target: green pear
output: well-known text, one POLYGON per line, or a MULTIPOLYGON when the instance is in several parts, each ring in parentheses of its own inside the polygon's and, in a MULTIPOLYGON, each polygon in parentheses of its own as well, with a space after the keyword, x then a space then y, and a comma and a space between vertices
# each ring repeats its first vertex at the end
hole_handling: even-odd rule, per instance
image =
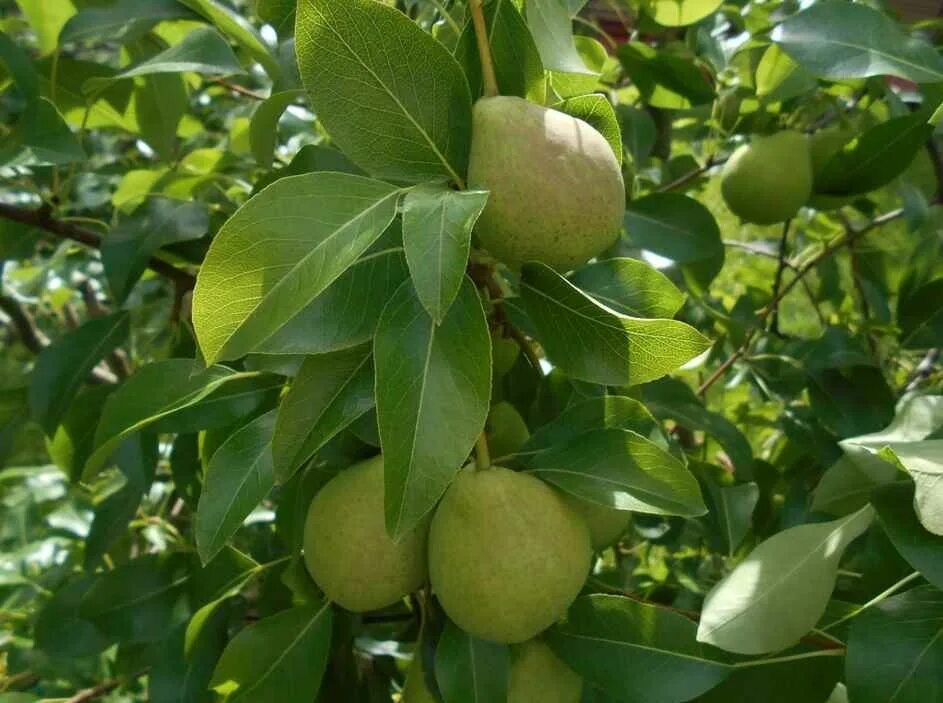
POLYGON ((512 369, 520 354, 520 347, 515 340, 502 336, 492 335, 493 376, 498 380, 512 369))
POLYGON ((468 187, 491 191, 475 229, 478 242, 494 256, 514 269, 527 260, 536 260, 560 270, 569 270, 600 254, 618 239, 625 207, 624 183, 619 164, 608 142, 598 131, 584 121, 553 109, 534 104, 517 97, 498 96, 479 99, 473 108, 473 125, 468 172, 468 187))
POLYGON ((773 224, 793 217, 808 200, 812 192, 812 166, 807 136, 794 131, 785 130, 772 135, 754 137, 751 143, 738 148, 726 163, 721 177, 721 191, 729 209, 745 221, 763 225, 773 224))
POLYGON ((435 699, 428 689, 425 680, 425 670, 422 657, 421 652, 417 650, 414 655, 408 671, 405 683, 402 692, 401 703, 437 703, 435 699))
POLYGON ((458 626, 477 637, 497 642, 512 643, 527 641, 562 617, 581 589, 589 570, 592 555, 588 527, 555 489, 534 476, 497 467, 484 470, 463 470, 447 491, 433 517, 429 537, 429 563, 431 586, 446 613, 458 626))
POLYGON ((592 545, 595 550, 600 550, 613 544, 624 534, 631 520, 631 515, 629 511, 620 510, 588 501, 566 494, 566 499, 568 503, 585 521, 589 529, 592 545))
POLYGON ((491 408, 486 423, 486 429, 490 452, 493 457, 504 457, 518 452, 531 435, 525 422, 515 407, 504 400, 496 404, 491 408))
POLYGON ((857 131, 850 126, 836 125, 819 130, 809 137, 809 143, 813 174, 813 192, 808 202, 809 206, 821 211, 833 210, 849 204, 855 200, 854 196, 833 195, 816 192, 817 182, 827 163, 835 155, 848 143, 857 136, 857 131))
POLYGON ((327 597, 348 610, 360 612, 386 607, 419 588, 426 579, 426 550, 428 525, 419 527, 396 543, 387 535, 384 519, 384 482, 382 457, 378 456, 343 470, 326 484, 315 496, 308 511, 304 532, 304 560, 314 580, 327 597))
POLYGON ((539 639, 533 639, 512 647, 510 652, 511 660, 507 703, 579 703, 582 694, 583 682, 582 678, 557 657, 547 644, 539 639))

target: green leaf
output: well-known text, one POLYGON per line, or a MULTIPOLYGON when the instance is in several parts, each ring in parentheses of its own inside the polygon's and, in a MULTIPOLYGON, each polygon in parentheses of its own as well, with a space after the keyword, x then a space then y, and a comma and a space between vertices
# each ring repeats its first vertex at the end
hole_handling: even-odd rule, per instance
POLYGON ((274 472, 272 454, 272 439, 278 411, 272 410, 249 423, 231 435, 214 453, 206 469, 195 524, 195 537, 198 552, 203 563, 207 563, 221 550, 251 512, 274 486, 274 472))
POLYGON ((96 577, 82 574, 61 585, 39 613, 33 631, 35 648, 53 657, 73 658, 86 657, 103 652, 110 644, 109 638, 90 621, 81 617, 79 613, 79 606, 84 596, 96 581, 96 577))
POLYGON ((29 402, 33 419, 51 436, 94 367, 107 355, 126 340, 129 334, 129 315, 122 312, 100 318, 89 320, 78 328, 66 334, 41 352, 31 375, 29 402))
POLYGON ((52 437, 47 439, 46 447, 51 459, 65 472, 71 481, 78 482, 85 464, 94 449, 94 438, 97 424, 107 397, 115 388, 110 385, 102 385, 88 388, 78 394, 60 421, 52 437))
POLYGON ((481 640, 463 631, 451 622, 447 620, 435 653, 435 674, 444 703, 496 703, 507 699, 509 668, 509 650, 507 645, 481 640))
POLYGON ((541 478, 572 494, 589 501, 617 509, 664 515, 696 516, 705 514, 706 510, 697 480, 679 460, 651 441, 631 430, 611 428, 589 431, 564 444, 556 445, 537 454, 528 461, 528 469, 541 478))
POLYGON ((454 191, 443 182, 418 186, 407 193, 403 203, 403 240, 405 253, 416 292, 423 305, 437 324, 441 323, 462 284, 469 255, 472 230, 486 203, 488 191, 454 191))
POLYGON ((889 445, 887 449, 912 477, 915 484, 914 508, 922 525, 933 534, 943 536, 943 438, 915 443, 907 443, 900 445, 889 445))
POLYGON ((549 267, 538 263, 527 263, 523 268, 521 289, 524 302, 550 360, 573 378, 594 383, 625 386, 648 382, 671 372, 707 349, 710 344, 700 333, 685 323, 666 319, 651 320, 628 317, 599 304, 549 267))
POLYGON ((647 111, 637 108, 621 104, 616 106, 616 113, 620 123, 620 128, 624 147, 632 157, 632 161, 635 166, 641 166, 648 158, 655 145, 657 133, 654 121, 647 111))
POLYGON ((525 4, 527 21, 545 68, 565 73, 586 74, 590 72, 576 49, 572 29, 572 14, 567 0, 531 0, 525 4))
POLYGON ((190 72, 204 75, 215 76, 245 73, 228 43, 215 29, 208 27, 199 27, 188 33, 181 42, 109 78, 93 78, 88 80, 83 87, 83 92, 92 93, 100 91, 116 81, 147 75, 190 72))
POLYGON ((934 83, 943 81, 943 60, 932 46, 925 42, 908 36, 898 24, 882 13, 863 4, 840 2, 825 2, 816 4, 789 18, 774 29, 771 37, 802 66, 819 77, 834 80, 865 78, 870 76, 889 75, 922 83, 934 83))
POLYGON ((553 108, 568 114, 584 121, 600 132, 610 145, 620 165, 623 161, 622 139, 620 125, 614 109, 608 98, 600 94, 591 94, 572 97, 555 104, 553 108))
POLYGON ((57 47, 59 34, 65 24, 76 12, 74 0, 16 0, 16 3, 36 34, 40 52, 44 54, 54 51, 57 47))
POLYGON ((875 488, 892 481, 899 475, 897 468, 890 464, 879 459, 874 462, 866 462, 860 463, 847 456, 843 456, 826 470, 813 492, 811 510, 836 515, 845 515, 859 509, 869 502, 872 493, 875 488))
POLYGON ((756 548, 707 594, 698 630, 698 640, 741 654, 761 654, 786 648, 795 644, 814 627, 824 613, 834 587, 839 563, 846 547, 868 529, 875 512, 867 506, 850 516, 831 522, 799 525, 779 532, 756 548))
POLYGON ((259 104, 251 118, 249 137, 252 153, 258 164, 264 168, 271 168, 277 141, 277 133, 279 120, 286 109, 305 93, 299 89, 276 92, 259 104))
POLYGON ((245 628, 234 637, 226 648, 214 672, 210 686, 218 693, 224 696, 226 703, 284 703, 287 691, 293 699, 301 701, 313 700, 317 693, 329 658, 332 628, 332 611, 328 602, 310 604, 278 613, 245 628))
POLYGON ((900 482, 883 487, 875 491, 872 497, 872 503, 877 512, 878 521, 898 552, 933 585, 943 590, 943 540, 927 531, 920 523, 914 509, 914 486, 908 483, 900 482))
POLYGON ((179 19, 192 19, 196 16, 184 8, 175 0, 118 0, 104 7, 84 7, 66 22, 58 36, 58 42, 60 46, 69 42, 109 41, 124 42, 136 39, 148 32, 156 24, 163 21, 179 19))
POLYGON ((609 308, 621 314, 634 317, 661 318, 672 318, 684 304, 685 296, 665 275, 645 262, 627 258, 616 258, 597 261, 586 265, 573 272, 568 278, 578 288, 609 308))
POLYGON ((397 289, 408 277, 408 269, 402 248, 392 248, 366 254, 347 269, 342 275, 281 328, 257 347, 258 352, 272 354, 320 354, 356 346, 371 339, 383 308, 397 289))
POLYGON ((784 100, 801 95, 815 89, 817 85, 817 79, 798 64, 776 44, 772 44, 766 49, 756 69, 755 84, 756 96, 772 101, 784 100))
POLYGON ((693 24, 716 12, 722 4, 722 0, 647 0, 644 6, 653 19, 660 25, 668 27, 679 27, 693 24))
POLYGON ((426 313, 410 282, 404 283, 389 302, 378 324, 374 346, 378 420, 385 465, 385 502, 387 530, 394 539, 412 529, 434 506, 466 459, 485 423, 490 403, 491 381, 491 340, 481 302, 472 283, 467 278, 440 326, 426 313))
POLYGON ((205 205, 199 202, 176 200, 164 197, 153 197, 148 199, 143 207, 138 207, 132 215, 119 219, 118 224, 103 240, 101 249, 103 262, 111 291, 117 300, 124 301, 131 289, 146 269, 150 256, 163 246, 200 238, 207 234, 209 227, 209 214, 205 205))
POLYGON ((269 49, 259 33, 250 22, 234 10, 215 0, 179 0, 179 2, 204 17, 217 27, 222 33, 240 47, 264 68, 266 72, 273 81, 278 81, 282 72, 278 60, 269 49))
POLYGON ((86 157, 81 145, 55 106, 45 98, 39 98, 30 104, 17 122, 0 144, 0 165, 11 166, 31 166, 60 165, 83 161, 86 157))
POLYGON ((444 47, 398 10, 372 0, 299 0, 296 28, 296 47, 300 72, 316 114, 336 143, 355 163, 374 176, 402 181, 419 182, 444 176, 462 185, 467 163, 471 123, 471 102, 468 85, 457 62, 444 47))
POLYGON ((150 75, 142 78, 134 90, 134 108, 141 138, 150 145, 163 161, 172 162, 176 153, 177 134, 180 123, 189 108, 189 98, 183 75, 167 73, 150 75))
POLYGON ((624 219, 629 244, 672 260, 679 265, 687 280, 695 289, 704 290, 721 270, 725 259, 725 250, 718 225, 710 211, 699 202, 685 195, 674 193, 656 193, 628 203, 624 219))
POLYGON ((249 419, 258 415, 260 410, 269 409, 275 405, 284 384, 284 378, 276 375, 265 373, 254 373, 229 381, 196 402, 159 419, 151 426, 151 430, 158 433, 188 434, 210 429, 229 428, 243 424, 249 419))
POLYGON ((708 513, 705 519, 713 525, 721 536, 728 555, 732 556, 752 526, 753 513, 760 496, 759 486, 752 482, 728 486, 719 485, 710 479, 706 483, 708 489, 706 497, 707 501, 708 513))
POLYGON ((888 184, 907 169, 933 132, 933 126, 927 123, 927 113, 922 111, 914 114, 891 119, 868 130, 829 159, 816 177, 815 192, 833 195, 854 195, 866 193, 888 184))
POLYGON ((898 301, 897 318, 901 331, 901 343, 905 349, 928 349, 937 346, 943 338, 943 276, 911 290, 902 291, 898 301))
POLYGON ((864 612, 853 621, 850 632, 846 661, 846 680, 850 699, 858 703, 927 703, 939 698, 940 682, 943 678, 943 592, 928 586, 922 586, 887 599, 864 612))
POLYGON ((694 61, 682 55, 676 55, 657 50, 641 42, 630 42, 619 46, 618 57, 628 75, 632 76, 633 82, 646 102, 655 107, 667 109, 686 109, 692 106, 705 104, 713 101, 715 96, 714 90, 694 61))
POLYGON ((272 447, 277 481, 282 485, 306 462, 331 439, 375 406, 373 365, 369 345, 307 357, 280 405, 272 447))
POLYGON ((19 90, 27 102, 35 101, 40 95, 39 77, 28 54, 21 48, 4 32, 0 32, 0 59, 19 90))
POLYGON ((234 359, 254 350, 332 284, 383 232, 394 218, 399 191, 396 187, 362 177, 338 173, 314 173, 280 179, 251 199, 230 218, 216 235, 201 268, 193 298, 193 323, 203 355, 209 363, 222 359, 234 359))
POLYGON ((729 675, 730 669, 715 652, 695 641, 695 624, 678 613, 622 597, 606 595, 587 595, 576 600, 564 621, 550 629, 545 637, 559 657, 586 680, 617 700, 674 703, 690 700, 719 684, 729 675))

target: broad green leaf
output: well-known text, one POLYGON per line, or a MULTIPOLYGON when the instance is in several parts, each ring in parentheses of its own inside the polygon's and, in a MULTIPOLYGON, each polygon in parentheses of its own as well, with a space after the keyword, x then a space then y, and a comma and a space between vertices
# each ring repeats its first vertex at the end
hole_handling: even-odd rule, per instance
POLYGON ((935 83, 943 81, 943 60, 931 45, 906 34, 897 23, 881 12, 863 4, 844 2, 818 3, 787 19, 773 30, 772 38, 802 66, 819 77, 834 80, 850 79, 881 75, 889 75, 924 83, 935 83))
POLYGON ((79 606, 84 596, 98 579, 94 576, 82 574, 61 585, 39 612, 34 628, 34 644, 35 648, 53 657, 71 658, 86 657, 102 652, 110 645, 109 638, 90 621, 81 617, 79 613, 79 606))
POLYGON ((334 171, 359 175, 364 175, 363 171, 356 166, 341 152, 337 149, 322 145, 307 144, 298 151, 287 166, 272 170, 258 179, 253 190, 254 195, 277 180, 289 176, 318 171, 334 171))
POLYGON ((444 176, 461 185, 465 174, 471 126, 471 102, 468 85, 457 62, 444 47, 398 10, 372 0, 299 0, 296 27, 296 47, 300 72, 316 114, 335 142, 355 163, 374 176, 415 183, 444 176))
POLYGON ((657 134, 655 123, 649 113, 641 109, 621 104, 616 106, 616 113, 619 120, 624 148, 631 156, 633 164, 638 167, 646 161, 655 145, 657 134))
POLYGON ((329 658, 332 628, 332 613, 329 602, 310 604, 278 613, 245 628, 230 641, 216 667, 210 686, 229 703, 285 703, 287 691, 293 700, 304 701, 313 700, 317 693, 329 658))
POLYGON ((52 437, 47 438, 46 447, 50 457, 56 464, 74 482, 80 479, 85 464, 94 449, 94 440, 96 428, 105 402, 108 396, 115 388, 110 385, 98 385, 81 391, 75 398, 60 421, 52 437))
POLYGON ((693 24, 712 14, 720 8, 723 0, 647 0, 644 6, 653 19, 660 25, 668 27, 679 27, 693 24))
POLYGON ((177 134, 180 123, 189 108, 189 98, 183 74, 161 73, 146 76, 140 79, 134 90, 134 109, 141 138, 166 162, 172 162, 176 154, 177 134))
POLYGON ((684 56, 659 51, 641 42, 630 42, 620 46, 618 50, 618 58, 640 92, 644 100, 652 106, 667 109, 686 109, 692 106, 706 104, 713 101, 715 96, 714 89, 693 60, 684 56))
POLYGON ((118 0, 104 7, 91 6, 82 8, 66 22, 58 36, 59 46, 69 42, 111 41, 124 42, 138 38, 147 32, 157 23, 168 20, 196 18, 194 14, 183 7, 175 0, 118 0))
POLYGON ((586 265, 573 272, 568 278, 575 286, 604 305, 619 313, 632 317, 663 318, 673 317, 683 305, 685 296, 665 275, 645 262, 628 258, 616 258, 597 261, 586 265))
POLYGON ((899 445, 890 444, 887 448, 895 458, 913 478, 915 485, 914 507, 922 525, 933 534, 943 536, 943 438, 913 443, 907 443, 899 445))
POLYGON ((150 428, 153 432, 162 433, 187 434, 213 429, 228 428, 243 424, 249 419, 258 415, 260 410, 265 410, 273 407, 278 398, 284 384, 284 378, 268 373, 254 373, 228 382, 194 403, 156 421, 150 428))
POLYGON ((20 47, 4 32, 0 32, 0 59, 19 90, 28 103, 37 99, 40 93, 39 78, 28 54, 20 47))
POLYGON ((399 191, 396 187, 362 177, 338 173, 315 173, 280 179, 258 194, 237 211, 217 233, 201 268, 193 298, 193 322, 203 355, 209 363, 222 359, 234 359, 256 349, 328 287, 382 234, 394 217, 399 191))
POLYGON ((555 445, 528 460, 528 470, 565 491, 589 501, 617 509, 664 515, 696 516, 705 514, 706 510, 697 480, 679 460, 651 441, 631 430, 610 428, 587 432, 564 444, 555 445))
POLYGON ((620 165, 623 161, 622 137, 619 122, 614 109, 608 98, 600 94, 591 94, 568 98, 554 105, 553 108, 582 120, 600 132, 610 145, 620 165))
POLYGON ((590 72, 576 49, 572 28, 572 14, 567 0, 530 0, 526 5, 527 22, 539 51, 544 66, 548 69, 565 73, 586 74, 590 72))
POLYGON ((28 106, 15 125, 0 143, 0 165, 11 166, 33 166, 60 165, 84 161, 86 157, 83 148, 55 106, 45 98, 39 98, 28 106))
POLYGON ((385 502, 387 531, 395 538, 411 530, 432 509, 466 459, 485 423, 490 403, 491 381, 491 340, 481 302, 472 283, 466 279, 442 323, 438 326, 424 309, 410 282, 403 283, 385 309, 378 325, 374 345, 378 420, 385 465, 385 502))
POLYGON ((894 411, 894 395, 881 370, 869 364, 838 369, 833 368, 811 373, 811 381, 808 386, 810 407, 822 424, 840 438, 852 437, 876 430, 892 420, 894 411))
POLYGON ((301 367, 280 405, 272 446, 276 480, 283 485, 306 462, 331 439, 375 406, 373 365, 369 345, 362 345, 357 347, 308 357, 301 367))
POLYGON ((283 91, 275 93, 259 104, 252 116, 249 135, 251 148, 254 157, 259 165, 264 168, 271 168, 277 141, 277 133, 279 121, 286 109, 305 93, 301 89, 283 91))
POLYGON ((943 539, 928 532, 919 521, 914 509, 914 486, 904 482, 898 482, 881 488, 875 491, 872 498, 872 503, 877 512, 878 521, 898 552, 933 585, 943 590, 943 539))
POLYGON ((129 315, 122 312, 88 321, 76 329, 66 334, 41 352, 31 375, 29 402, 33 419, 51 436, 94 367, 108 354, 125 341, 129 334, 129 315))
POLYGON ((226 36, 240 47, 264 68, 266 72, 273 81, 277 81, 281 76, 281 69, 277 59, 266 45, 258 31, 238 12, 215 0, 179 0, 179 2, 204 17, 212 23, 226 36))
POLYGON ((383 308, 396 290, 408 277, 408 269, 402 248, 392 248, 366 254, 347 269, 340 277, 276 332, 257 347, 258 352, 272 354, 320 354, 356 346, 371 339, 383 308))
POLYGON ((117 70, 96 62, 73 59, 60 53, 55 63, 51 58, 37 62, 36 67, 39 72, 42 94, 49 99, 55 94, 56 105, 69 125, 75 129, 80 129, 84 123, 87 128, 113 127, 137 133, 138 127, 132 98, 134 85, 131 81, 118 82, 102 92, 99 98, 89 103, 90 98, 82 93, 82 85, 91 78, 110 78, 117 74, 117 70))
POLYGON ((214 453, 206 469, 195 524, 195 539, 201 560, 205 565, 221 550, 251 512, 269 492, 275 483, 272 454, 272 438, 278 411, 272 410, 249 423, 231 435, 214 453))
POLYGON ((752 482, 735 485, 723 486, 709 480, 705 482, 708 488, 706 497, 708 510, 706 520, 713 524, 721 536, 728 555, 733 555, 752 526, 753 512, 761 495, 758 485, 752 482))
POLYGON ((147 267, 150 256, 163 246, 200 238, 208 233, 209 225, 209 214, 206 206, 199 202, 175 200, 164 197, 154 197, 149 199, 131 215, 119 219, 117 225, 103 240, 101 249, 103 262, 111 291, 117 300, 123 301, 147 267))
POLYGON ((481 640, 463 631, 450 621, 447 621, 436 648, 435 659, 435 675, 444 703, 502 703, 507 697, 509 666, 509 651, 507 645, 481 640))
POLYGON ((17 5, 36 34, 40 51, 44 54, 54 51, 57 46, 59 34, 66 23, 76 12, 75 0, 16 0, 17 5))
POLYGON ((812 510, 840 516, 853 512, 868 503, 874 488, 903 477, 896 467, 879 459, 874 462, 858 462, 847 456, 843 456, 826 470, 813 492, 812 510))
POLYGON ((672 260, 679 265, 687 280, 700 290, 705 290, 724 265, 725 251, 718 225, 709 210, 699 202, 683 194, 671 193, 655 193, 629 203, 627 207, 624 222, 630 244, 672 260))
POLYGON ((654 380, 676 369, 707 349, 708 341, 692 327, 679 321, 664 319, 641 319, 623 315, 600 304, 547 266, 535 262, 524 265, 521 288, 524 303, 551 361, 573 378, 593 383, 629 386, 654 380))
POLYGON ((487 201, 488 191, 457 191, 450 189, 445 182, 421 185, 407 192, 403 202, 403 244, 413 283, 420 301, 437 324, 441 323, 462 284, 469 255, 472 230, 487 201))
POLYGON ((850 700, 856 703, 928 703, 940 698, 940 683, 943 678, 943 592, 928 586, 922 586, 884 600, 854 619, 851 627, 846 658, 846 680, 850 700))
POLYGON ((888 184, 907 169, 919 151, 923 149, 933 129, 932 125, 927 124, 927 113, 922 111, 915 114, 894 118, 869 129, 828 160, 816 177, 815 186, 817 192, 833 195, 853 195, 866 193, 888 184))
POLYGON ((814 627, 824 613, 835 584, 839 563, 846 547, 868 529, 874 515, 873 508, 867 506, 852 515, 832 522, 807 524, 783 530, 758 546, 707 594, 698 630, 698 640, 741 654, 763 654, 792 646, 814 627))
POLYGON ((757 96, 771 101, 784 100, 812 91, 817 85, 817 79, 800 66, 784 51, 777 44, 772 44, 766 49, 756 69, 755 88, 757 96))
POLYGON ((943 338, 943 278, 938 278, 900 295, 897 308, 897 318, 901 331, 901 344, 908 349, 928 349, 937 346, 943 338))
POLYGON ((690 700, 722 682, 732 671, 716 652, 695 641, 696 625, 685 617, 670 610, 612 595, 588 595, 580 598, 572 605, 564 621, 550 629, 545 637, 557 654, 589 683, 597 686, 616 700, 676 703, 690 700))

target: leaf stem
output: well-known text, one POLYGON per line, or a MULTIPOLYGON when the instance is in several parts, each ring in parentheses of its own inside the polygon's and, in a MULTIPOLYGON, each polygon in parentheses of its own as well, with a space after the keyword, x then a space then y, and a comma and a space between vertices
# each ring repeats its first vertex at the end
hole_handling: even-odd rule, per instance
POLYGON ((884 591, 873 598, 868 602, 839 619, 820 629, 824 632, 837 626, 857 616, 866 610, 878 604, 895 593, 908 584, 916 579, 922 577, 920 573, 915 571, 897 582, 884 591))
POLYGON ((845 649, 826 649, 786 656, 737 662, 730 665, 733 668, 743 668, 761 666, 777 663, 781 663, 823 656, 845 656, 845 649))
POLYGON ((479 435, 475 447, 475 456, 476 466, 478 470, 484 470, 491 467, 491 458, 486 435, 483 430, 479 435))
POLYGON ((482 71, 483 93, 485 97, 493 97, 499 95, 499 88, 497 82, 486 24, 481 0, 470 0, 469 4, 476 37, 479 56, 482 71))

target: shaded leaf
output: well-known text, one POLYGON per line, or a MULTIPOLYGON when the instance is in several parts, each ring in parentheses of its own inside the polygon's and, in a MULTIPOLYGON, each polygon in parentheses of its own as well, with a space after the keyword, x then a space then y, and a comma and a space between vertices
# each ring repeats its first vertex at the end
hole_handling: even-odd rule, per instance
POLYGON ((281 70, 278 60, 268 48, 258 31, 238 12, 215 0, 179 0, 179 2, 207 19, 229 38, 244 50, 264 68, 266 72, 273 81, 277 81, 281 76, 281 70))
POLYGON ((914 486, 904 481, 885 486, 874 492, 871 502, 876 510, 879 523, 899 553, 934 586, 943 590, 943 539, 927 531, 919 521, 914 509, 914 486))
POLYGON ((613 310, 626 316, 656 318, 673 317, 683 305, 685 296, 665 275, 645 262, 627 258, 615 258, 593 262, 574 271, 568 278, 578 288, 613 310))
POLYGON ((68 19, 58 36, 59 46, 69 42, 114 41, 124 42, 137 38, 149 31, 154 25, 162 21, 180 19, 191 19, 196 17, 174 0, 118 0, 105 7, 83 7, 79 12, 68 19))
POLYGON ((249 137, 252 153, 258 164, 264 168, 271 168, 277 141, 277 133, 279 120, 286 109, 305 93, 299 89, 294 89, 274 93, 258 105, 251 118, 249 137))
POLYGON ((44 98, 39 98, 30 104, 13 128, 4 138, 0 146, 0 165, 13 166, 35 166, 67 164, 86 160, 85 152, 57 109, 51 102, 44 98))
POLYGON ((435 664, 435 674, 444 703, 501 703, 507 699, 509 667, 509 651, 507 645, 481 640, 463 631, 450 621, 447 621, 436 649, 435 664))

